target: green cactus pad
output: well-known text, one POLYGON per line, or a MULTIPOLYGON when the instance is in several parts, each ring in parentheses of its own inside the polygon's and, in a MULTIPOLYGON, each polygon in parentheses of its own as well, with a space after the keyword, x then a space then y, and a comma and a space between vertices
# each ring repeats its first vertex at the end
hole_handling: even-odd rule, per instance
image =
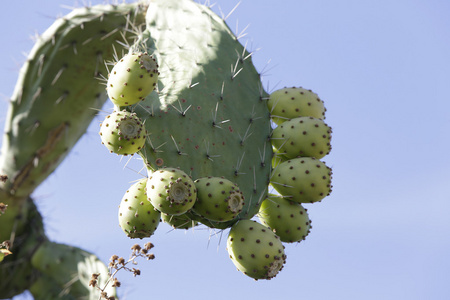
POLYGON ((147 197, 156 209, 163 213, 171 215, 179 215, 183 214, 192 208, 195 203, 197 195, 195 185, 192 179, 186 173, 181 170, 173 168, 162 168, 149 175, 147 183, 147 197))
POLYGON ((132 155, 144 147, 146 136, 146 130, 140 118, 136 114, 125 111, 120 111, 118 112, 114 112, 106 117, 104 121, 101 124, 100 134, 102 142, 110 152, 123 155, 132 155))
POLYGON ((309 116, 324 120, 326 110, 324 106, 324 102, 319 98, 317 94, 309 90, 302 88, 292 87, 290 88, 285 88, 277 90, 271 93, 267 104, 273 120, 278 125, 290 119, 301 116, 309 116))
POLYGON ((259 220, 265 225, 271 228, 277 236, 280 236, 280 241, 290 243, 303 241, 310 231, 311 223, 307 211, 301 204, 287 200, 278 195, 269 195, 269 197, 263 201, 258 214, 259 220))
MULTIPOLYGON (((130 109, 144 120, 149 137, 145 147, 140 153, 146 166, 154 170, 162 166, 179 168, 195 179, 209 176, 225 178, 238 184, 245 197, 245 205, 237 219, 250 218, 257 213, 260 203, 267 194, 271 166, 272 148, 268 138, 271 132, 270 117, 265 98, 268 96, 262 87, 260 77, 251 60, 251 55, 233 34, 224 21, 207 7, 189 0, 156 0, 150 2, 147 17, 147 28, 142 39, 135 47, 152 54, 158 62, 160 73, 157 92, 151 93, 147 98, 130 109)), ((227 225, 232 226, 233 220, 227 225)))
POLYGON ((286 256, 284 252, 284 247, 279 238, 267 227, 255 221, 249 220, 241 220, 231 227, 227 241, 227 249, 230 257, 237 269, 246 275, 255 279, 270 279, 276 276, 283 267, 286 260, 286 256))
POLYGON ((241 212, 244 205, 244 196, 237 185, 229 180, 221 177, 206 177, 195 180, 195 185, 197 189, 197 200, 192 209, 197 214, 209 220, 219 222, 229 221, 233 219, 241 212))
POLYGON ((276 150, 289 159, 297 157, 314 157, 318 159, 322 158, 331 151, 331 146, 330 142, 332 129, 320 119, 309 117, 297 117, 285 122, 284 122, 274 129, 271 141, 276 150))
POLYGON ((186 214, 178 215, 179 216, 164 214, 165 213, 161 214, 162 220, 162 221, 175 229, 189 229, 194 227, 198 225, 197 221, 191 219, 188 214, 184 213, 186 214))
MULTIPOLYGON (((53 291, 58 288, 62 290, 64 289, 66 294, 69 294, 76 299, 98 299, 101 293, 96 289, 92 288, 89 284, 92 274, 99 273, 98 284, 103 287, 108 279, 108 268, 94 255, 86 251, 79 248, 48 241, 44 241, 31 258, 31 265, 38 270, 48 278, 50 278, 57 286, 53 291)), ((105 291, 111 296, 115 296, 115 288, 108 285, 105 291)))
POLYGON ((132 105, 144 99, 149 93, 153 91, 158 80, 158 66, 154 58, 146 53, 140 53, 129 53, 122 57, 114 66, 109 75, 107 83, 107 92, 110 99, 117 107, 132 105))
POLYGON ((37 40, 20 72, 10 103, 5 125, 5 134, 3 138, 0 161, 0 174, 9 176, 5 183, 0 181, 0 188, 20 196, 27 196, 56 169, 78 140, 86 131, 92 120, 107 99, 105 88, 97 78, 108 75, 103 61, 113 60, 115 50, 120 54, 125 48, 125 44, 132 44, 137 36, 129 30, 144 22, 145 6, 141 3, 124 4, 117 5, 99 5, 74 9, 71 13, 55 21, 37 40))
POLYGON ((286 161, 278 165, 274 171, 271 180, 271 185, 285 198, 291 201, 302 203, 309 203, 318 202, 331 193, 331 188, 332 170, 324 163, 317 159, 309 157, 305 157, 301 158, 297 158, 286 161))
POLYGON ((149 202, 146 193, 147 178, 144 178, 132 185, 126 192, 123 197, 119 206, 119 211, 118 215, 119 221, 119 225, 129 238, 143 238, 150 237, 155 231, 160 223, 161 213, 154 209, 153 205, 149 202))

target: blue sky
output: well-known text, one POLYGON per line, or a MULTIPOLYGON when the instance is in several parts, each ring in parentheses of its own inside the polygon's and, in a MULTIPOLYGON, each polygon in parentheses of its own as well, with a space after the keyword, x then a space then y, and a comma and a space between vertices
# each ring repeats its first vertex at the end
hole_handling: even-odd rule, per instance
MULTIPOLYGON (((250 24, 243 39, 254 52, 253 62, 264 75, 263 82, 269 91, 286 86, 302 86, 317 92, 327 107, 327 123, 333 127, 332 152, 323 159, 333 170, 333 193, 320 203, 307 206, 313 225, 310 235, 300 245, 286 245, 287 265, 274 280, 256 282, 237 271, 226 253, 226 234, 212 235, 208 229, 177 232, 162 224, 152 239, 156 260, 138 262, 143 275, 136 278, 127 273, 120 274, 122 299, 139 299, 146 296, 191 299, 214 299, 245 298, 272 299, 276 297, 316 300, 365 299, 447 299, 450 292, 448 281, 450 271, 450 197, 448 192, 450 161, 445 153, 449 149, 450 109, 450 19, 450 2, 442 0, 417 0, 317 1, 289 0, 277 2, 244 0, 227 21, 233 30, 238 23, 238 32, 250 24)), ((125 169, 126 160, 106 152, 97 134, 101 118, 97 118, 66 160, 33 195, 46 221, 47 234, 52 240, 71 244, 94 252, 106 262, 113 253, 127 257, 133 241, 125 237, 117 223, 117 207, 123 194, 133 180, 140 178, 141 163, 133 159, 125 169)), ((21 53, 32 49, 31 34, 43 32, 59 14, 69 12, 60 5, 74 5, 73 1, 46 0, 45 5, 19 0, 6 2, 0 28, 2 40, 0 67, 0 127, 2 131, 7 107, 7 97, 11 94, 24 57, 21 53)), ((228 14, 237 2, 218 0, 214 9, 228 14)))

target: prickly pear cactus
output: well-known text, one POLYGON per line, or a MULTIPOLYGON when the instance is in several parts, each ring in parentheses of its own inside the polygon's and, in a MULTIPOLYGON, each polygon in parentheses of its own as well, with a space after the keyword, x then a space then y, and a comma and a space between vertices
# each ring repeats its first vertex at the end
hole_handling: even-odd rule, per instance
MULTIPOLYGON (((52 287, 53 293, 59 291, 59 295, 69 295, 75 299, 99 299, 100 295, 99 291, 90 287, 89 283, 92 274, 97 273, 99 274, 100 285, 104 285, 109 278, 108 273, 108 268, 94 255, 79 248, 57 243, 45 241, 33 255, 31 259, 32 266, 43 274, 45 279, 53 283, 52 287)), ((36 299, 47 299, 49 291, 46 288, 44 291, 37 281, 31 290, 36 299)), ((115 296, 115 289, 109 286, 106 291, 110 296, 115 296)))
POLYGON ((147 192, 148 201, 160 212, 166 223, 176 228, 190 228, 199 223, 214 229, 229 229, 228 248, 232 260, 243 273, 256 279, 271 279, 280 271, 286 259, 282 242, 299 242, 309 233, 310 221, 305 209, 299 203, 320 201, 331 192, 331 169, 319 160, 331 151, 331 127, 324 123, 325 111, 324 102, 312 91, 301 88, 286 88, 267 94, 262 87, 260 76, 251 62, 251 56, 221 19, 208 8, 189 0, 155 0, 150 2, 146 18, 146 29, 124 58, 117 61, 109 76, 107 88, 116 113, 125 110, 134 114, 145 127, 147 135, 144 146, 138 151, 148 171, 147 192), (136 70, 120 66, 134 53, 147 53, 156 60, 151 67, 138 67, 140 74, 158 74, 156 87, 150 82, 144 90, 141 78, 132 74, 136 70), (270 185, 281 194, 275 199, 267 198, 270 185), (260 221, 271 227, 266 227, 251 220, 259 211, 260 221), (129 100, 130 86, 136 94, 129 100), (114 95, 110 93, 119 86, 121 91, 114 95), (245 240, 257 240, 257 243, 241 243, 245 240), (119 83, 115 78, 126 78, 119 83), (281 239, 274 232, 280 233, 281 239))
POLYGON ((240 43, 221 18, 206 7, 188 0, 158 0, 150 3, 147 15, 147 27, 143 37, 135 47, 142 48, 157 59, 160 74, 156 92, 152 93, 132 109, 144 122, 149 135, 145 147, 139 152, 148 168, 156 170, 163 166, 179 168, 195 179, 208 176, 223 177, 237 184, 245 197, 245 204, 240 215, 228 224, 230 225, 240 218, 251 218, 257 213, 260 203, 266 197, 271 168, 272 148, 268 139, 271 131, 270 116, 265 99, 268 96, 262 87, 260 77, 252 63, 250 54, 240 43))
MULTIPOLYGON (((0 298, 10 298, 30 288, 35 280, 41 280, 42 272, 30 264, 30 258, 40 247, 47 240, 40 215, 30 196, 37 186, 52 173, 87 129, 91 121, 107 99, 104 86, 99 85, 99 76, 106 76, 108 72, 104 61, 113 61, 115 53, 122 53, 127 44, 132 44, 137 36, 129 29, 137 28, 144 23, 146 6, 141 3, 115 5, 100 5, 75 9, 67 15, 56 20, 37 40, 21 70, 7 112, 0 159, 0 202, 8 206, 8 210, 0 219, 0 242, 10 240, 12 254, 4 258, 0 265, 0 298)), ((41 293, 48 299, 55 290, 41 293)))

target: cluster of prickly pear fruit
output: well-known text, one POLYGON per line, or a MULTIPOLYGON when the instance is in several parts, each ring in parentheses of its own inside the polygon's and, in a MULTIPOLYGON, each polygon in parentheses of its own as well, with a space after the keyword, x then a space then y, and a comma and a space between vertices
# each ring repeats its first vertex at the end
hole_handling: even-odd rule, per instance
POLYGON ((116 62, 108 76, 106 89, 109 99, 113 102, 115 109, 114 113, 109 114, 101 124, 100 134, 102 142, 110 152, 122 155, 132 155, 139 151, 144 146, 147 136, 147 132, 141 119, 134 113, 120 108, 135 104, 143 100, 155 89, 159 74, 158 69, 158 65, 153 57, 145 53, 131 51, 116 62))
MULTIPOLYGON (((331 128, 323 121, 326 109, 322 100, 312 91, 301 88, 285 88, 269 94, 264 91, 258 74, 251 61, 250 55, 220 18, 206 7, 188 0, 156 0, 151 2, 147 15, 146 27, 139 41, 131 47, 130 53, 137 53, 137 48, 148 54, 128 54, 117 62, 108 77, 107 90, 116 111, 133 114, 142 121, 144 129, 134 130, 146 133, 144 144, 134 148, 141 157, 148 172, 144 199, 153 206, 164 222, 176 229, 193 228, 201 224, 214 229, 230 230, 227 245, 230 258, 240 271, 255 279, 272 279, 282 268, 286 260, 283 243, 301 242, 309 234, 311 223, 307 211, 301 204, 320 201, 331 192, 331 170, 321 159, 331 151, 331 128), (271 185, 280 195, 268 194, 271 185), (258 215, 260 223, 250 219, 258 215)), ((157 229, 151 223, 138 221, 139 212, 133 206, 131 214, 119 214, 120 224, 132 224, 134 230, 152 233, 157 229)), ((101 133, 103 139, 105 135, 103 127, 113 122, 105 120, 101 133)), ((141 238, 145 235, 130 235, 128 228, 127 235, 132 238, 141 238)), ((118 139, 118 129, 115 129, 114 137, 118 139)))

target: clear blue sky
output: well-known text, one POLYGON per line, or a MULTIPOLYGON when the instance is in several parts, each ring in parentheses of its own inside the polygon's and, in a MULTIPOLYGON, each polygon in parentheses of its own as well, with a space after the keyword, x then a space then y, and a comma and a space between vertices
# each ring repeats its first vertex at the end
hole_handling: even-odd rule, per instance
MULTIPOLYGON (((118 290, 123 299, 168 298, 199 299, 272 299, 347 300, 448 299, 450 292, 450 195, 446 189, 450 181, 449 137, 450 121, 450 2, 442 0, 324 0, 320 1, 290 0, 276 2, 267 0, 244 0, 228 21, 231 28, 250 26, 242 42, 248 41, 249 49, 258 50, 253 57, 257 69, 264 72, 264 83, 269 90, 286 86, 301 86, 314 90, 325 102, 327 109, 327 123, 333 127, 332 154, 322 159, 334 169, 333 192, 320 203, 307 206, 313 223, 311 234, 300 245, 286 245, 287 265, 274 280, 256 282, 237 271, 226 253, 226 235, 211 236, 207 229, 183 232, 170 231, 168 226, 162 225, 151 239, 156 257, 154 261, 138 261, 143 275, 134 279, 130 273, 118 273, 123 286, 118 290)), ((47 234, 53 240, 78 246, 94 252, 106 262, 112 254, 128 256, 130 246, 136 242, 126 238, 117 224, 117 207, 130 182, 140 177, 141 162, 134 160, 124 169, 126 160, 106 153, 97 134, 101 119, 97 118, 66 160, 33 195, 46 221, 47 234)), ((4 2, 0 30, 2 45, 0 49, 0 93, 5 99, 11 94, 25 53, 33 47, 29 37, 35 32, 42 33, 59 13, 68 13, 60 5, 72 5, 73 1, 46 0, 44 4, 33 1, 18 0, 4 2)), ((218 0, 215 9, 219 7, 227 14, 238 1, 218 0)), ((2 131, 7 102, 0 100, 0 127, 2 131)))

